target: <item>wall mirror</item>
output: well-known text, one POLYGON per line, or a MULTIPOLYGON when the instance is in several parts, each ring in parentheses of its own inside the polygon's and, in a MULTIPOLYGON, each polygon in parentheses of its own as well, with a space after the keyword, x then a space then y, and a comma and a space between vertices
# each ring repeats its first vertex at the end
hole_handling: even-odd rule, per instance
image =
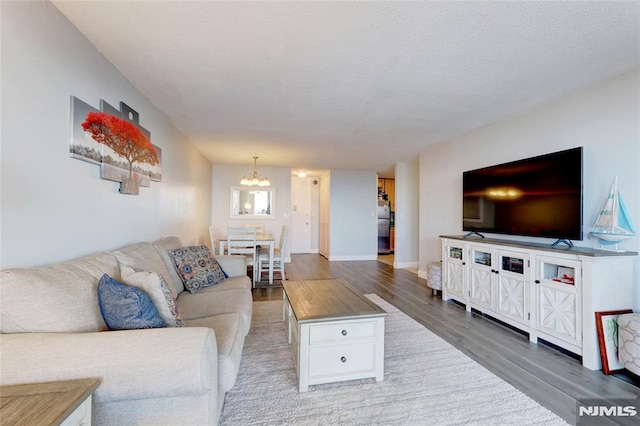
POLYGON ((261 187, 231 187, 230 196, 230 218, 261 219, 275 219, 275 188, 261 187))

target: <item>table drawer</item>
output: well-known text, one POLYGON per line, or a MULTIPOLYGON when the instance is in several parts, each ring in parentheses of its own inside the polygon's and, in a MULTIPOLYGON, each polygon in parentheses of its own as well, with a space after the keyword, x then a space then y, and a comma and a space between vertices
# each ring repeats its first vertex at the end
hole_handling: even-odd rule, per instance
POLYGON ((333 343, 348 342, 351 340, 366 338, 374 338, 376 329, 376 321, 355 321, 353 322, 344 322, 321 324, 311 325, 309 332, 309 341, 311 345, 323 343, 333 343))
POLYGON ((360 343, 360 344, 314 347, 310 348, 309 357, 309 380, 312 381, 316 378, 345 375, 361 372, 373 371, 375 367, 375 343, 360 343))

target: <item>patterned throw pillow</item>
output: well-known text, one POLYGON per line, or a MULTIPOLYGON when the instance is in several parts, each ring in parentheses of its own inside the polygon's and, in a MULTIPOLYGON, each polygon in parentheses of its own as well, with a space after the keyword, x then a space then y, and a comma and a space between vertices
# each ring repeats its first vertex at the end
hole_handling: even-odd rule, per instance
POLYGON ((216 260, 212 258, 209 249, 205 244, 200 246, 190 246, 168 251, 168 255, 172 260, 183 282, 186 289, 191 293, 195 293, 204 288, 214 285, 223 281, 225 277, 224 272, 216 260))
POLYGON ((172 327, 183 327, 183 321, 178 312, 176 300, 168 285, 161 275, 155 272, 145 271, 137 267, 128 265, 119 261, 121 277, 125 284, 139 288, 148 294, 167 326, 172 327))
POLYGON ((138 288, 125 285, 105 274, 100 279, 97 290, 99 306, 103 317, 109 329, 114 330, 121 330, 165 327, 165 323, 159 314, 149 296, 142 290, 138 288))

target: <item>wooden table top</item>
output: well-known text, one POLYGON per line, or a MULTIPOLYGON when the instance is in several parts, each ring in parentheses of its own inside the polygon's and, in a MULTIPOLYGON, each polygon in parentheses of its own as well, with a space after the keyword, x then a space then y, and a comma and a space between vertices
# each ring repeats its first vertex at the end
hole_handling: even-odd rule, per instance
POLYGON ((308 280, 304 281, 283 281, 283 287, 298 322, 303 322, 323 320, 353 319, 355 317, 373 317, 386 316, 387 312, 362 295, 345 281, 337 280, 308 280))
MULTIPOLYGON (((274 242, 275 238, 273 234, 256 234, 256 241, 261 242, 274 242)), ((228 238, 227 236, 223 236, 220 238, 220 242, 227 242, 228 238)))
POLYGON ((94 392, 100 384, 100 380, 96 378, 25 384, 0 386, 0 425, 59 425, 90 395, 94 392))

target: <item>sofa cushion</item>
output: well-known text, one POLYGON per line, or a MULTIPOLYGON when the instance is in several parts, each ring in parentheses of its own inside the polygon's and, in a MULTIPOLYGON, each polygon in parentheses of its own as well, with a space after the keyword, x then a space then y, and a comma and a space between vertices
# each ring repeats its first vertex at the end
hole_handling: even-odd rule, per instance
POLYGON ((146 271, 121 263, 120 267, 123 283, 132 286, 136 287, 144 291, 148 294, 166 325, 170 327, 183 327, 183 322, 178 312, 176 300, 164 279, 157 272, 146 271))
POLYGON ((251 292, 246 290, 231 289, 223 290, 218 290, 216 285, 204 289, 197 293, 193 294, 186 292, 181 293, 177 299, 178 309, 182 316, 183 320, 188 320, 230 313, 238 313, 242 318, 241 328, 244 336, 248 333, 250 328, 251 322, 253 302, 251 292))
POLYGON ((204 245, 199 246, 188 246, 168 251, 168 255, 172 260, 183 282, 185 288, 191 293, 195 293, 206 287, 222 282, 225 278, 224 272, 218 263, 212 258, 208 247, 204 245))
MULTIPOLYGON (((246 259, 244 255, 220 255, 214 257, 220 265, 228 277, 240 277, 247 276, 247 268, 246 259)), ((251 284, 249 281, 249 288, 251 288, 251 284)))
POLYGON ((40 332, 81 332, 102 331, 107 329, 99 308, 96 288, 100 278, 104 273, 117 277, 119 273, 118 262, 112 253, 103 252, 94 255, 43 267, 24 269, 8 269, 0 272, 0 332, 5 333, 40 332))
POLYGON ((184 291, 185 290, 183 282, 178 273, 172 260, 168 255, 168 251, 182 247, 183 245, 181 241, 178 237, 166 237, 153 242, 154 247, 161 257, 169 274, 170 278, 167 282, 172 288, 176 295, 184 291))
POLYGON ((251 279, 247 275, 240 277, 231 277, 226 279, 220 283, 210 287, 205 288, 200 292, 211 292, 234 289, 239 290, 251 291, 252 287, 251 283, 251 279))
MULTIPOLYGON (((170 283, 172 278, 161 256, 152 243, 144 242, 129 245, 113 252, 119 264, 123 263, 132 267, 135 267, 141 270, 155 272, 161 275, 166 282, 170 283)), ((177 291, 173 293, 177 296, 177 291)), ((175 289, 171 288, 172 292, 175 289)))
POLYGON ((87 273, 95 279, 95 285, 97 286, 98 281, 105 273, 113 277, 119 277, 119 266, 117 260, 112 252, 108 251, 104 251, 88 256, 69 261, 68 263, 73 265, 77 268, 87 273))
POLYGON ((151 299, 144 291, 136 287, 123 284, 109 276, 105 273, 100 280, 97 289, 99 306, 103 317, 110 330, 121 330, 151 328, 157 328, 164 327, 165 323, 160 316, 151 299))
POLYGON ((218 355, 218 389, 225 392, 231 389, 235 383, 240 364, 245 335, 242 331, 242 319, 238 313, 228 313, 204 318, 189 320, 185 320, 185 326, 190 327, 207 327, 213 329, 215 333, 218 355))

